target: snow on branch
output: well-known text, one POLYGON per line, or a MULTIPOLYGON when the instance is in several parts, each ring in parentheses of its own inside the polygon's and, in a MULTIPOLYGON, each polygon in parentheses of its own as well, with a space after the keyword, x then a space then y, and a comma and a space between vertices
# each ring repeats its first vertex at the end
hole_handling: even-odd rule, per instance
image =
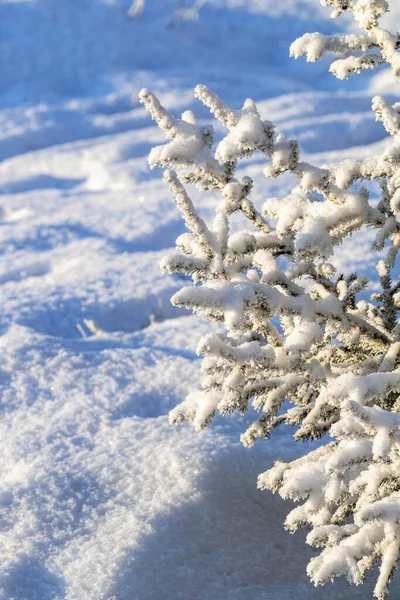
POLYGON ((388 3, 384 0, 322 0, 320 4, 335 7, 331 15, 334 19, 349 10, 364 33, 360 35, 323 35, 319 33, 306 33, 291 44, 290 55, 295 58, 306 56, 308 62, 313 62, 319 60, 327 53, 344 54, 345 58, 333 61, 329 71, 339 79, 347 79, 351 73, 359 73, 364 69, 373 69, 384 63, 390 64, 396 77, 400 78, 400 55, 398 51, 400 44, 400 37, 398 33, 392 34, 379 26, 380 19, 389 9, 388 3))
MULTIPOLYGON (((166 143, 150 151, 149 166, 166 168, 165 179, 189 231, 178 237, 176 250, 164 258, 161 265, 166 272, 187 274, 193 280, 174 295, 171 302, 194 311, 223 326, 224 332, 204 336, 197 350, 203 357, 201 389, 193 392, 169 414, 171 423, 190 421, 197 430, 209 425, 215 414, 244 413, 251 405, 260 415, 240 438, 247 447, 270 435, 273 429, 284 423, 294 427, 294 439, 318 439, 329 433, 334 440, 289 464, 280 462, 260 477, 258 484, 298 503, 285 522, 289 530, 309 525, 308 542, 323 549, 309 564, 308 573, 316 585, 344 574, 354 584, 362 583, 367 570, 380 561, 381 569, 374 595, 383 598, 399 555, 400 521, 400 284, 394 277, 400 243, 400 107, 379 96, 373 100, 372 109, 390 137, 383 153, 363 161, 348 160, 321 168, 302 160, 298 141, 288 139, 248 98, 240 109, 229 106, 203 84, 195 88, 195 97, 206 106, 225 132, 216 144, 212 125, 201 125, 191 111, 179 118, 172 116, 150 92, 142 90, 140 99, 166 136, 166 143), (379 285, 371 294, 368 279, 355 274, 337 273, 330 261, 336 247, 361 227, 375 231, 376 268, 379 285), (265 161, 264 176, 273 180, 288 172, 297 180, 291 192, 283 198, 268 198, 261 208, 253 199, 253 179, 236 175, 241 162, 256 153, 265 161), (216 201, 214 220, 205 223, 190 195, 194 185, 204 193, 211 191, 216 201), (374 180, 379 184, 380 202, 371 201, 365 184, 374 180), (248 226, 237 232, 231 220, 239 213, 248 226)), ((330 66, 338 78, 387 62, 397 77, 400 73, 399 37, 380 28, 380 19, 389 7, 384 0, 322 0, 322 4, 333 8, 333 17, 349 10, 365 34, 359 35, 329 36, 307 34, 292 44, 291 54, 317 60, 327 52, 343 55, 330 66)))

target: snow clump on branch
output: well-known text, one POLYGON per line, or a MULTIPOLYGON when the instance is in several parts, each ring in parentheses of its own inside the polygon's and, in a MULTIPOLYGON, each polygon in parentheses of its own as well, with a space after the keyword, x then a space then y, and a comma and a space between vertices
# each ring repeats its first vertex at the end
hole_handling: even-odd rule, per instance
MULTIPOLYGON (((400 518, 400 283, 393 280, 400 243, 400 108, 379 96, 373 99, 372 110, 392 139, 383 154, 362 161, 350 160, 320 168, 302 160, 298 143, 285 137, 270 120, 262 118, 253 100, 246 100, 241 110, 232 109, 206 87, 199 84, 194 93, 227 131, 221 141, 215 145, 213 127, 200 125, 192 112, 185 112, 179 120, 168 113, 152 93, 143 89, 139 98, 168 139, 168 143, 151 150, 150 165, 166 168, 164 178, 189 230, 177 239, 175 251, 163 259, 162 268, 169 273, 182 273, 191 277, 195 285, 187 285, 172 297, 172 301, 224 326, 226 333, 208 334, 199 343, 198 352, 203 355, 202 389, 192 393, 170 413, 171 422, 191 421, 198 430, 208 425, 216 413, 246 412, 251 404, 261 415, 240 437, 248 447, 283 423, 295 426, 295 439, 317 439, 329 433, 333 440, 289 464, 280 462, 259 477, 259 487, 270 489, 299 504, 287 517, 286 526, 292 531, 305 524, 311 528, 307 542, 323 550, 308 564, 309 577, 318 585, 342 575, 356 585, 363 581, 366 571, 379 561, 380 569, 374 597, 383 599, 399 557, 400 518), (361 227, 374 229, 379 290, 370 294, 367 277, 338 273, 329 261, 336 247, 361 227), (265 177, 275 179, 289 172, 298 180, 288 197, 267 199, 261 212, 252 201, 253 179, 235 177, 241 160, 258 152, 266 158, 265 177), (219 195, 214 221, 209 225, 200 217, 188 193, 188 183, 219 195), (238 212, 247 219, 248 228, 238 233, 231 230, 231 219, 238 212), (380 202, 371 201, 367 185, 373 180, 379 183, 380 202)), ((359 35, 325 36, 318 33, 306 34, 291 45, 291 55, 314 61, 329 53, 346 56, 333 61, 330 71, 340 79, 387 62, 400 79, 400 37, 380 28, 380 19, 390 8, 385 0, 320 0, 333 9, 333 18, 349 10, 363 33, 359 35)))

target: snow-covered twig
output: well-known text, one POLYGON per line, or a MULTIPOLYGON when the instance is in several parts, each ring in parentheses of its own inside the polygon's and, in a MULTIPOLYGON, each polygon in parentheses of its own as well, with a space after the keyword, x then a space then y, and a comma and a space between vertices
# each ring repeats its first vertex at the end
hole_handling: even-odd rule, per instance
MULTIPOLYGON (((399 556, 400 532, 400 365, 399 282, 393 280, 400 246, 400 108, 377 95, 371 108, 392 139, 381 155, 361 162, 350 160, 320 168, 301 160, 299 144, 277 132, 273 122, 262 117, 255 103, 248 98, 240 111, 229 106, 202 84, 194 92, 226 131, 216 145, 212 126, 200 126, 192 112, 185 112, 180 119, 171 116, 151 93, 144 89, 140 98, 169 141, 151 151, 149 165, 167 168, 166 179, 189 231, 177 239, 177 250, 162 261, 163 270, 191 275, 194 283, 177 292, 171 300, 225 326, 225 333, 202 338, 198 350, 203 355, 202 390, 193 393, 170 413, 170 422, 192 421, 197 430, 208 425, 216 413, 245 412, 251 404, 261 415, 240 438, 249 447, 283 422, 296 427, 295 439, 316 439, 329 432, 335 441, 289 464, 278 462, 273 469, 260 476, 259 484, 299 503, 285 522, 290 531, 306 523, 312 527, 308 542, 324 550, 309 563, 308 573, 316 585, 344 574, 354 584, 362 583, 366 571, 380 560, 381 568, 374 596, 383 598, 399 556), (380 289, 368 296, 368 278, 337 273, 329 261, 336 247, 361 227, 373 229, 380 289), (257 152, 266 160, 265 177, 274 179, 290 172, 298 181, 285 198, 268 198, 261 211, 252 198, 253 180, 235 175, 241 160, 257 152), (189 184, 219 195, 214 222, 207 224, 201 219, 190 197, 189 184), (372 202, 364 183, 377 180, 381 193, 379 204, 372 202), (237 212, 247 219, 247 229, 232 233, 231 220, 237 212)), ((387 62, 397 78, 400 74, 399 36, 380 28, 380 18, 389 9, 386 0, 321 0, 322 5, 331 6, 335 18, 348 9, 364 33, 360 35, 329 36, 307 34, 292 44, 291 55, 315 61, 328 52, 346 56, 332 63, 331 71, 340 78, 387 62)))

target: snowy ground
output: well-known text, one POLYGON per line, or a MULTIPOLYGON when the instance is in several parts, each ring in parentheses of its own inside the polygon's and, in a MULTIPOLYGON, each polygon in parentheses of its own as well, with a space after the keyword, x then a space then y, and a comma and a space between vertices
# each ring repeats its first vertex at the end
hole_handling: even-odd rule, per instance
MULTIPOLYGON (((173 0, 149 0, 141 20, 127 19, 128 0, 0 0, 0 284, 1 408, 0 431, 0 600, 221 600, 358 599, 371 597, 371 586, 352 588, 342 583, 314 590, 304 572, 311 550, 303 545, 304 535, 291 536, 281 528, 287 507, 270 494, 256 490, 256 478, 279 454, 291 458, 298 451, 287 432, 278 432, 271 441, 245 451, 237 441, 245 424, 239 419, 218 420, 209 430, 196 436, 189 427, 171 428, 166 413, 198 383, 200 365, 193 349, 209 325, 170 306, 169 297, 183 282, 160 274, 157 263, 184 228, 158 173, 148 171, 146 156, 150 148, 164 139, 135 99, 143 84, 159 94, 166 106, 176 111, 194 107, 204 119, 207 114, 194 103, 190 89, 197 83, 206 83, 236 107, 249 95, 259 102, 262 112, 289 135, 298 137, 305 152, 319 164, 339 157, 372 154, 383 141, 384 133, 369 111, 372 91, 395 91, 386 74, 343 85, 326 76, 324 64, 309 66, 288 60, 288 44, 300 33, 317 30, 330 31, 334 26, 316 0, 209 0, 198 21, 168 29, 173 0)), ((366 272, 370 267, 367 241, 359 236, 336 257, 366 272)), ((262 164, 256 156, 245 171, 256 178, 258 199, 285 192, 283 184, 262 182, 262 164)), ((199 198, 205 218, 213 211, 213 197, 199 198)))

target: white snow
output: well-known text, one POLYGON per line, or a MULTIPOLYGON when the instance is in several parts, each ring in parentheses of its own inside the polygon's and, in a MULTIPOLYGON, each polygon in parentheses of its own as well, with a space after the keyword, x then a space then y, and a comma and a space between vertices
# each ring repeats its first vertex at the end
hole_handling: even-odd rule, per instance
MULTIPOLYGON (((271 119, 289 137, 299 138, 302 150, 321 166, 337 161, 374 156, 384 145, 385 132, 370 110, 370 89, 379 94, 395 89, 387 73, 342 84, 326 73, 326 64, 308 65, 289 59, 289 43, 308 30, 332 31, 337 26, 315 0, 210 0, 202 7, 197 20, 168 27, 176 0, 147 0, 139 18, 127 17, 132 0, 0 0, 0 357, 0 476, 0 600, 220 600, 359 599, 371 596, 372 581, 355 590, 342 581, 324 589, 311 586, 304 569, 312 554, 301 533, 291 537, 282 527, 287 508, 281 500, 256 488, 257 474, 269 468, 278 456, 291 459, 304 449, 297 449, 285 429, 250 449, 243 448, 238 438, 252 417, 218 420, 209 429, 196 435, 189 426, 171 427, 166 414, 198 385, 200 365, 195 352, 198 339, 210 330, 210 325, 170 304, 169 299, 185 282, 160 272, 159 262, 185 229, 158 169, 150 172, 146 156, 164 137, 137 101, 139 90, 146 85, 176 116, 193 107, 192 87, 199 82, 210 86, 239 111, 249 94, 257 101, 261 119, 271 119)), ((360 232, 331 259, 361 273, 372 272, 369 245, 360 232)), ((245 169, 255 180, 254 197, 260 209, 266 198, 290 193, 291 181, 265 181, 262 163, 255 157, 245 169)), ((204 220, 208 223, 214 208, 214 195, 196 195, 204 220)), ((247 145, 246 122, 256 118, 249 105, 236 132, 247 145)), ((189 132, 195 130, 189 113, 183 113, 189 132)), ((237 247, 253 242, 238 237, 237 247)), ((195 113, 207 117, 199 102, 195 113)), ((220 148, 229 156, 229 140, 220 148)), ((400 589, 396 578, 391 593, 400 589)), ((319 334, 310 328, 312 340, 319 334)), ((232 318, 239 312, 233 305, 232 318)))

